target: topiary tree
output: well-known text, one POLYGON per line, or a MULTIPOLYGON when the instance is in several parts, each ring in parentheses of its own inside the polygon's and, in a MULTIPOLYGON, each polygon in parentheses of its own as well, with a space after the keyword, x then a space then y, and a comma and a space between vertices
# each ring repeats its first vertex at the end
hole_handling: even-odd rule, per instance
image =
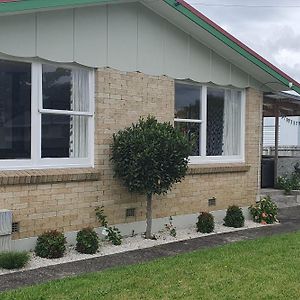
POLYGON ((116 176, 121 179, 130 192, 134 192, 146 195, 147 203, 147 208, 146 217, 147 221, 146 232, 146 238, 151 238, 152 216, 152 196, 155 194, 159 195, 167 193, 171 188, 174 183, 180 182, 186 173, 188 165, 188 157, 191 151, 191 146, 187 138, 169 123, 160 123, 152 116, 148 116, 148 119, 140 118, 138 122, 130 127, 120 131, 113 136, 112 154, 112 160, 114 164, 114 171, 116 176))

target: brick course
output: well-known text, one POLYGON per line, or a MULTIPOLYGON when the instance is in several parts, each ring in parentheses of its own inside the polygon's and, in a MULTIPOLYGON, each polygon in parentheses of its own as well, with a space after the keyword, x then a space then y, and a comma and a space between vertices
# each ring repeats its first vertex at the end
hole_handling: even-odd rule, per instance
MULTIPOLYGON (((174 106, 174 80, 164 76, 150 76, 136 72, 122 72, 107 68, 97 70, 96 75, 95 102, 95 169, 74 170, 70 169, 57 170, 0 172, 0 209, 13 209, 14 221, 20 222, 20 232, 14 235, 14 238, 23 238, 37 235, 46 230, 53 229, 68 231, 78 230, 86 226, 96 226, 94 208, 103 204, 110 223, 120 223, 136 221, 145 219, 145 200, 143 196, 128 193, 126 189, 113 177, 112 167, 109 157, 113 133, 137 121, 140 116, 155 115, 159 121, 168 121, 173 122, 174 106), (136 208, 136 217, 125 218, 125 210, 132 207, 136 208)), ((246 123, 245 164, 225 164, 198 166, 192 166, 183 182, 176 184, 171 192, 164 196, 154 197, 154 218, 175 215, 194 213, 204 210, 208 210, 208 199, 213 197, 217 198, 217 206, 210 208, 214 210, 226 208, 229 204, 248 205, 254 202, 259 191, 260 173, 260 156, 262 101, 262 93, 250 88, 246 92, 246 123)))

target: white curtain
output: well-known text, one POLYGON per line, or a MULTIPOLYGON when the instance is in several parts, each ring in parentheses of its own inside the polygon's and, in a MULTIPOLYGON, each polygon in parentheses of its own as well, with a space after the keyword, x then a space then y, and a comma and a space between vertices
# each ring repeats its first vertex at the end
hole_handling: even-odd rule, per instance
POLYGON ((224 109, 224 118, 223 141, 223 155, 229 156, 232 155, 240 155, 241 135, 241 92, 232 90, 225 90, 224 109))
MULTIPOLYGON (((88 117, 75 115, 71 116, 70 141, 70 157, 79 158, 83 158, 88 156, 88 117)), ((72 69, 72 82, 71 105, 71 110, 79 112, 89 112, 89 97, 88 72, 84 70, 80 70, 72 69)))

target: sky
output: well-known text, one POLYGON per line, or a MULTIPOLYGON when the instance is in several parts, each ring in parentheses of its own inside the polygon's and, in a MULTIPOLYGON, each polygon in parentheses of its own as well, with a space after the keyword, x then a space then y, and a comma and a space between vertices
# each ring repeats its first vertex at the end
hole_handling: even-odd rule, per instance
POLYGON ((255 51, 295 79, 300 83, 300 0, 283 0, 279 1, 271 0, 250 0, 246 1, 240 0, 188 0, 187 2, 211 19, 224 29, 233 35, 255 51))

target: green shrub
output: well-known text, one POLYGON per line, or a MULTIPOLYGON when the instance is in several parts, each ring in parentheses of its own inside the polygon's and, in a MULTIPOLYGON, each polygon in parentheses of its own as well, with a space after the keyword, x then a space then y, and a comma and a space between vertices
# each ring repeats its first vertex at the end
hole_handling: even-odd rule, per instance
POLYGON ((199 216, 198 217, 198 222, 196 223, 197 229, 198 232, 205 233, 209 233, 213 232, 215 226, 214 223, 214 218, 212 214, 207 212, 201 212, 199 216))
POLYGON ((273 223, 278 221, 277 218, 278 208, 276 204, 271 200, 270 196, 268 196, 263 198, 258 202, 254 205, 249 206, 250 214, 252 215, 253 221, 264 224, 273 224, 273 223))
POLYGON ((231 206, 229 206, 226 212, 226 215, 224 219, 224 224, 225 226, 230 227, 239 228, 244 226, 244 221, 245 221, 242 210, 240 207, 233 205, 231 206))
POLYGON ((99 247, 99 239, 97 234, 94 230, 94 229, 89 227, 83 229, 77 233, 76 242, 76 250, 80 253, 88 254, 92 254, 96 253, 99 247))
POLYGON ((37 242, 35 249, 35 252, 37 256, 44 258, 48 258, 52 259, 55 258, 59 258, 63 256, 66 248, 65 243, 66 245, 66 238, 65 238, 63 233, 56 230, 51 230, 53 231, 48 231, 44 233, 38 237, 37 242))
POLYGON ((0 268, 9 269, 19 269, 25 267, 28 262, 30 258, 30 256, 28 252, 4 252, 0 253, 0 268))
POLYGON ((277 178, 277 182, 276 187, 285 191, 285 194, 291 194, 291 191, 294 190, 299 190, 300 188, 300 177, 298 173, 294 172, 289 176, 288 175, 280 176, 277 178))
POLYGON ((111 241, 113 245, 121 245, 122 241, 122 236, 120 231, 117 227, 113 226, 108 226, 107 216, 104 213, 104 207, 103 206, 95 208, 96 216, 100 224, 104 227, 102 233, 105 237, 107 240, 111 241))

